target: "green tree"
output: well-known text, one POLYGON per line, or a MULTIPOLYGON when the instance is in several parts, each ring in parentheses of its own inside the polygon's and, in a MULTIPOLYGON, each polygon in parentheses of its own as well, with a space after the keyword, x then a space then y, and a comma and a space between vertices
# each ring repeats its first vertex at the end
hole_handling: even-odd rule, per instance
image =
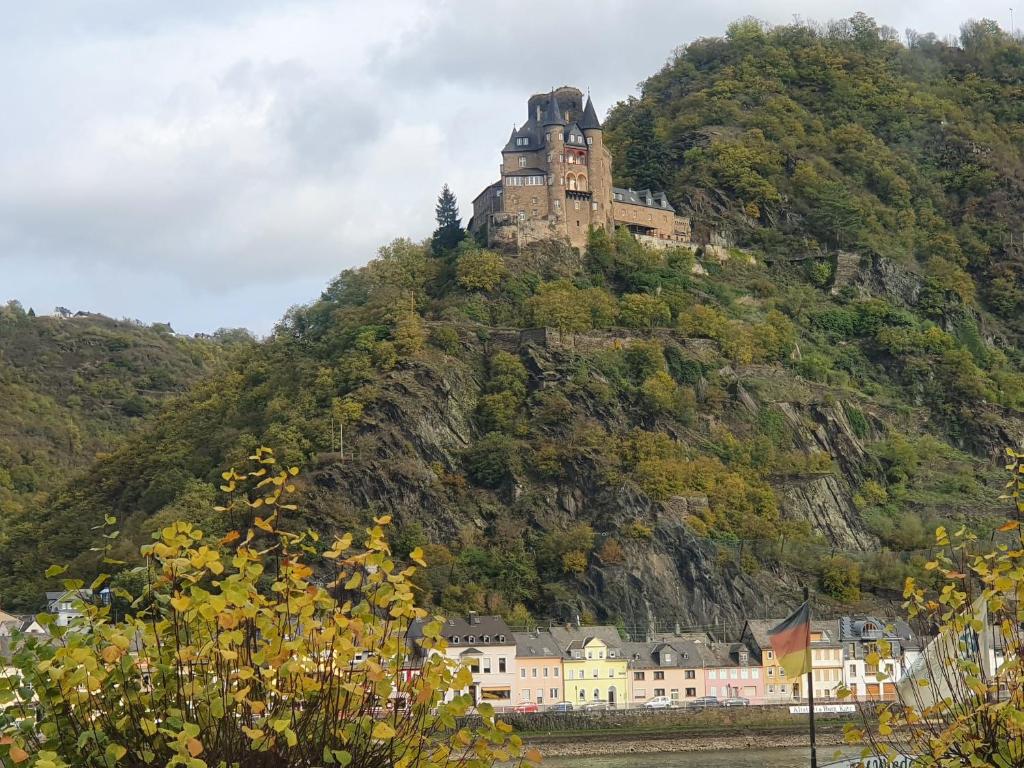
POLYGON ((624 326, 635 328, 651 328, 661 325, 667 325, 671 320, 671 311, 667 303, 656 296, 645 294, 626 294, 621 297, 619 316, 624 326))
POLYGON ((491 251, 476 249, 460 249, 460 254, 457 261, 456 274, 459 285, 468 290, 491 291, 499 285, 506 274, 506 270, 504 262, 500 255, 491 251))
POLYGON ((461 221, 456 196, 445 183, 438 198, 435 210, 437 226, 431 241, 431 250, 436 257, 453 251, 465 237, 465 233, 461 226, 461 221))

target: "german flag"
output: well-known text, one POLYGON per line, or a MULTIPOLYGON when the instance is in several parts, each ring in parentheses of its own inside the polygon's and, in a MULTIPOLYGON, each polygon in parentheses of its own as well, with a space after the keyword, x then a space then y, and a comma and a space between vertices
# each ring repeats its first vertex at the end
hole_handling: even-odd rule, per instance
POLYGON ((789 678, 796 678, 809 672, 811 667, 810 630, 810 610, 809 601, 805 601, 793 614, 769 631, 770 642, 778 660, 789 678))

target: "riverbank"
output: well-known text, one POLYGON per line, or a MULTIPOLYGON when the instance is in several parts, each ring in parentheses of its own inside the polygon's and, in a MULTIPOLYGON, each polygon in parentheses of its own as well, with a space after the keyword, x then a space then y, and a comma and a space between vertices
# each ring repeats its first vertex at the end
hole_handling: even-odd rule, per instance
MULTIPOLYGON (((573 740, 547 741, 533 734, 524 734, 524 741, 532 746, 537 746, 545 757, 572 757, 689 752, 805 747, 809 744, 806 731, 802 733, 776 734, 723 734, 706 737, 661 735, 638 738, 625 738, 595 739, 593 734, 573 740)), ((832 750, 843 745, 843 737, 841 733, 818 734, 819 755, 825 755, 822 749, 832 750)))
MULTIPOLYGON (((513 723, 525 741, 550 756, 590 756, 778 748, 807 746, 807 716, 791 714, 786 707, 759 707, 695 711, 677 710, 614 712, 586 715, 572 713, 529 715, 518 718, 513 723)), ((843 744, 843 727, 854 719, 849 716, 818 717, 817 733, 819 746, 832 749, 843 744)))

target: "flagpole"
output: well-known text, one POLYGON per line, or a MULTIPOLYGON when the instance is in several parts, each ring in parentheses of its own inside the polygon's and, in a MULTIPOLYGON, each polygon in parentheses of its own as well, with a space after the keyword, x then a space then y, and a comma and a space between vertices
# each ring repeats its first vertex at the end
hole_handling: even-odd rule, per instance
POLYGON ((808 635, 807 646, 808 670, 806 675, 809 710, 810 746, 811 752, 811 768, 817 768, 816 743, 813 679, 813 655, 810 645, 811 617, 809 597, 809 588, 804 586, 803 591, 804 600, 808 607, 808 622, 807 626, 808 635))

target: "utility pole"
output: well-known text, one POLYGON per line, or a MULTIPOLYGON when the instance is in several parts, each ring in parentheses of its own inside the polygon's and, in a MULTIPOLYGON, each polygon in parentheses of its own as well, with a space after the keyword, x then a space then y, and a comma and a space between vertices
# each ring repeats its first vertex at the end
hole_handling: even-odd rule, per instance
POLYGON ((812 660, 808 668, 806 677, 809 711, 810 744, 811 754, 811 768, 817 768, 816 741, 814 702, 813 663, 813 654, 810 648, 810 633, 811 619, 809 589, 805 586, 803 589, 804 600, 808 607, 807 619, 808 643, 808 657, 812 660))

